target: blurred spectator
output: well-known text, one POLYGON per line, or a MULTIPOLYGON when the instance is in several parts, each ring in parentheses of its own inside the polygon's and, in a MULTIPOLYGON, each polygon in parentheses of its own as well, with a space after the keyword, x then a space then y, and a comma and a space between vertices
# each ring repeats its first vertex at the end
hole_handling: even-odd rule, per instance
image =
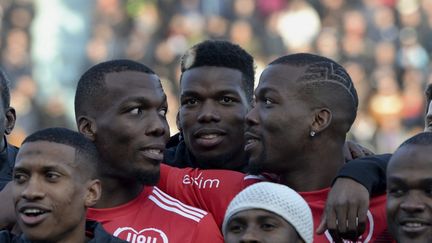
POLYGON ((392 152, 393 145, 406 138, 404 133, 422 128, 418 115, 422 113, 421 91, 426 82, 431 82, 432 78, 429 62, 432 51, 432 0, 288 0, 223 0, 219 1, 205 0, 100 0, 94 1, 76 0, 0 0, 0 64, 10 76, 12 83, 12 105, 17 108, 18 118, 11 141, 19 142, 22 137, 44 126, 68 124, 73 117, 71 91, 75 89, 76 75, 81 73, 91 65, 111 58, 127 58, 144 62, 158 73, 167 92, 170 109, 168 116, 172 132, 176 130, 175 119, 178 102, 179 59, 181 54, 195 43, 210 38, 228 39, 239 44, 254 55, 259 76, 262 67, 277 56, 300 51, 314 52, 332 58, 344 64, 351 75, 359 92, 360 103, 357 120, 352 129, 351 137, 367 145, 374 145, 377 152, 392 152), (386 79, 381 73, 386 73, 386 79))

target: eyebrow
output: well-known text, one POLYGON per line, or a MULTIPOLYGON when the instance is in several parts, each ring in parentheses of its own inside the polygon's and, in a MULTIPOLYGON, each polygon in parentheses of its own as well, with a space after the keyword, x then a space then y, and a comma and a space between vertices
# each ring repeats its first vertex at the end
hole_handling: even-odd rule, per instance
MULTIPOLYGON (((151 104, 151 100, 143 96, 134 96, 132 97, 128 97, 122 101, 122 104, 129 103, 139 103, 144 104, 146 105, 151 104)), ((164 94, 162 99, 162 103, 166 102, 167 100, 167 98, 165 94, 164 94)))

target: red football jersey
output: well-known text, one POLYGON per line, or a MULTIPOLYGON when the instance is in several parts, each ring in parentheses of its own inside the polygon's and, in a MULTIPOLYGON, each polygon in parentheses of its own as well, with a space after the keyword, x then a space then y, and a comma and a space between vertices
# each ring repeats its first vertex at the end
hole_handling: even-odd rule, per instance
MULTIPOLYGON (((235 195, 247 186, 266 179, 266 177, 246 175, 240 172, 225 170, 203 170, 190 168, 180 169, 161 164, 161 179, 158 185, 162 190, 186 203, 203 209, 212 213, 219 227, 221 227, 226 209, 229 203, 235 195)), ((384 195, 371 198, 370 207, 368 213, 368 225, 365 233, 358 242, 391 242, 387 233, 386 210, 386 197, 384 195)), ((314 230, 318 227, 330 187, 322 190, 310 192, 300 192, 299 194, 305 199, 312 211, 314 222, 314 230)), ((332 242, 330 235, 327 231, 324 235, 314 235, 314 243, 332 242)))
POLYGON ((222 236, 211 214, 201 209, 189 206, 166 194, 156 187, 145 187, 141 194, 133 200, 125 204, 116 207, 99 209, 93 208, 88 209, 87 218, 101 223, 106 231, 124 240, 134 243, 138 243, 142 242, 149 243, 181 243, 188 242, 192 243, 199 242, 223 242, 222 236))

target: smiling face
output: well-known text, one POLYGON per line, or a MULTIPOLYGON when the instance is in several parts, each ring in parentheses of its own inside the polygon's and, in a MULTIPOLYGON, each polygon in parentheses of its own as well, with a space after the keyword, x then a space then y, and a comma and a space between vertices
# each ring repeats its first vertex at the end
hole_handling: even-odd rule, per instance
POLYGON ((183 73, 181 83, 181 106, 179 112, 179 124, 187 147, 198 160, 210 164, 210 168, 234 168, 240 165, 227 164, 227 162, 237 162, 244 163, 243 152, 244 142, 243 138, 244 128, 244 118, 249 107, 242 80, 242 74, 239 70, 223 67, 204 66, 188 70, 183 73))
POLYGON ((18 225, 28 239, 33 241, 56 242, 60 239, 81 239, 84 237, 85 209, 91 205, 86 205, 86 199, 88 195, 88 185, 83 177, 75 160, 75 148, 65 145, 51 142, 41 141, 26 143, 21 147, 17 156, 14 171, 14 178, 12 187, 14 203, 16 212, 18 225))
POLYGON ((225 242, 228 243, 253 242, 258 242, 263 243, 267 242, 272 243, 292 243, 303 242, 292 225, 291 225, 278 215, 261 209, 251 209, 249 210, 245 210, 233 215, 227 223, 227 231, 225 235, 225 242))
POLYGON ((432 236, 432 159, 430 156, 431 146, 419 145, 407 145, 397 150, 398 151, 392 156, 387 169, 387 217, 389 230, 393 237, 399 242, 432 242, 432 236))
POLYGON ((103 109, 95 115, 95 119, 96 129, 94 141, 99 151, 104 162, 108 164, 108 168, 102 173, 107 173, 111 176, 123 179, 132 180, 137 180, 144 184, 155 184, 159 177, 159 165, 163 158, 163 151, 166 143, 169 137, 168 125, 166 120, 167 104, 166 98, 157 75, 134 71, 110 72, 105 77, 106 91, 102 99, 99 101, 103 109))
POLYGON ((305 151, 305 141, 309 136, 310 128, 309 124, 313 119, 311 109, 299 94, 299 85, 295 83, 296 78, 302 74, 303 68, 286 65, 277 64, 268 66, 261 75, 259 85, 255 91, 256 103, 254 107, 246 116, 247 127, 245 151, 249 154, 249 164, 253 172, 265 171, 279 174, 291 169, 295 166, 284 163, 288 157, 294 161, 300 153, 305 151))

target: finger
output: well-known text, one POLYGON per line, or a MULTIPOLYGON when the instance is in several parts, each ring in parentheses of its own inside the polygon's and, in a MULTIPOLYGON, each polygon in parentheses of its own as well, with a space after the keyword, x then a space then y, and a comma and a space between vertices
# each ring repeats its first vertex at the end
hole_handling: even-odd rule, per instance
POLYGON ((322 213, 324 214, 322 215, 320 223, 316 230, 316 233, 319 235, 323 234, 326 230, 327 228, 326 219, 327 221, 326 213, 322 213))
POLYGON ((328 210, 326 210, 326 217, 325 217, 327 229, 330 231, 331 230, 336 230, 337 228, 337 224, 336 219, 337 221, 336 212, 332 209, 328 210))
POLYGON ((336 219, 337 225, 337 229, 339 234, 344 233, 346 233, 347 227, 347 209, 348 209, 346 205, 341 206, 337 207, 336 211, 337 221, 336 219))
POLYGON ((358 221, 357 230, 359 235, 361 235, 365 232, 367 221, 367 215, 368 207, 369 207, 368 203, 366 203, 361 205, 360 206, 358 212, 357 219, 358 217, 358 221))
POLYGON ((366 155, 373 155, 376 154, 369 149, 365 147, 362 147, 363 153, 366 155))
POLYGON ((349 147, 351 154, 352 158, 355 159, 361 157, 365 155, 363 152, 362 146, 361 148, 360 146, 356 144, 351 144, 353 145, 349 147))
POLYGON ((351 241, 356 241, 358 237, 359 237, 357 228, 358 224, 358 207, 354 205, 350 205, 352 206, 349 206, 347 215, 347 231, 342 237, 351 241))

